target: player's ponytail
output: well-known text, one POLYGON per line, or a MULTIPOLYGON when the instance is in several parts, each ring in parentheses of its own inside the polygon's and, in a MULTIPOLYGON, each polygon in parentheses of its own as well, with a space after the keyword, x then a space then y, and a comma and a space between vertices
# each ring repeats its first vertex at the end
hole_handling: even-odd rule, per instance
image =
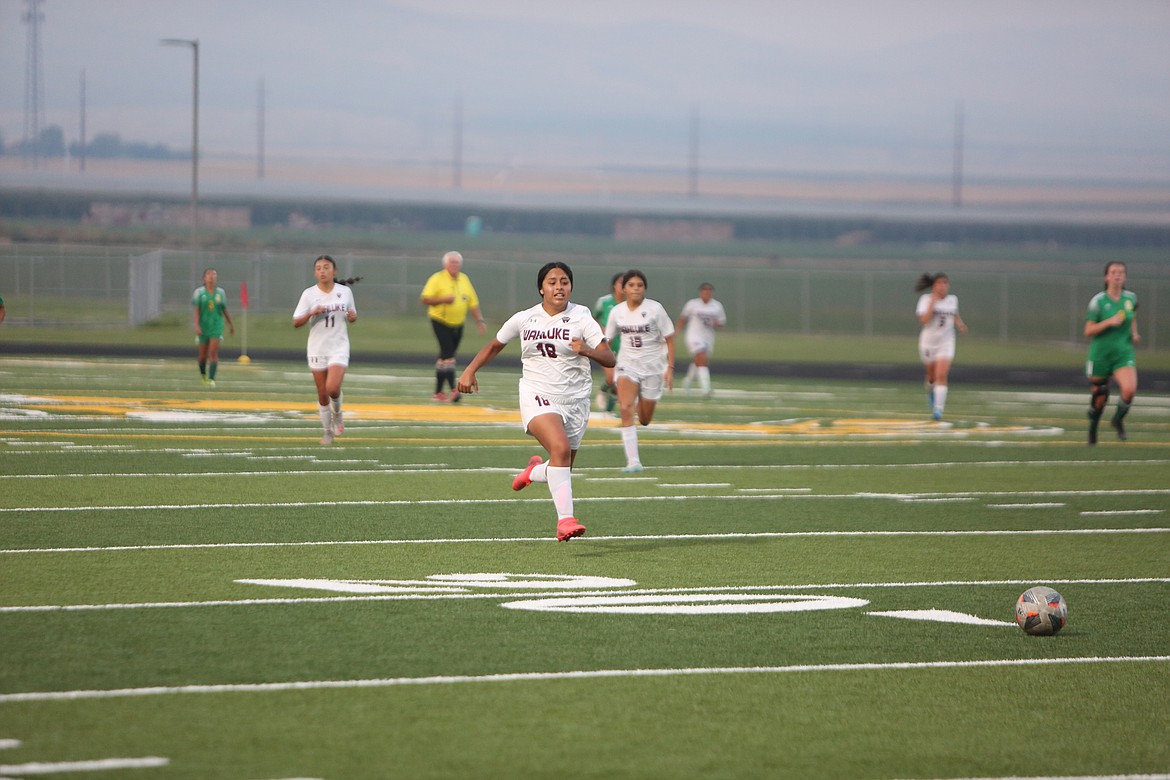
POLYGON ((923 273, 918 279, 914 288, 916 292, 921 292, 931 288, 938 279, 947 279, 946 273, 929 274, 931 273, 923 273))
MULTIPOLYGON (((363 279, 363 277, 335 278, 333 283, 348 286, 352 286, 363 279)), ((321 254, 314 261, 314 265, 318 262, 323 260, 329 262, 333 267, 336 273, 337 266, 336 261, 329 254, 321 254)))

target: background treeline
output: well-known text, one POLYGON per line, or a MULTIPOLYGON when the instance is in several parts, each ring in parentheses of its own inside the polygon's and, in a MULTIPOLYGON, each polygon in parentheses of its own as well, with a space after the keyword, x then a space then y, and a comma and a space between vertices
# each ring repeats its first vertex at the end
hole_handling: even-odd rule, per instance
POLYGON ((54 125, 42 129, 37 139, 18 141, 7 145, 0 136, 0 155, 24 156, 29 155, 44 158, 60 158, 68 154, 73 157, 155 159, 190 159, 190 151, 174 151, 165 145, 134 141, 123 141, 117 133, 99 133, 83 147, 77 142, 66 144, 62 128, 54 125))
MULTIPOLYGON (((1163 250, 1170 247, 1170 227, 1161 225, 1024 221, 1014 222, 975 221, 960 219, 903 219, 839 216, 765 215, 723 215, 716 218, 733 224, 735 242, 845 242, 866 245, 995 245, 1163 250)), ((200 205, 245 207, 250 209, 252 228, 278 228, 284 230, 344 230, 382 233, 437 232, 465 232, 469 218, 475 217, 484 235, 550 235, 613 238, 617 219, 678 220, 693 219, 690 215, 524 207, 493 207, 382 201, 343 201, 241 198, 204 196, 200 205)), ((86 217, 93 202, 184 204, 187 198, 106 194, 99 198, 84 193, 31 190, 0 190, 0 219, 57 220, 79 223, 86 217)))

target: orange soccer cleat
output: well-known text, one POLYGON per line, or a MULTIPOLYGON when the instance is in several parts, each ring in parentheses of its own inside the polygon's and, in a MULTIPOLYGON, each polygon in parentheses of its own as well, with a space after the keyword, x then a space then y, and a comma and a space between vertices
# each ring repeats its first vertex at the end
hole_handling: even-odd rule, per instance
POLYGON ((574 537, 583 536, 586 530, 584 526, 578 522, 576 518, 571 517, 558 520, 557 531, 557 541, 567 541, 574 537))
POLYGON ((529 461, 525 469, 514 477, 512 485, 512 490, 519 491, 526 487, 532 483, 531 477, 531 473, 534 468, 542 462, 541 456, 532 456, 529 461))

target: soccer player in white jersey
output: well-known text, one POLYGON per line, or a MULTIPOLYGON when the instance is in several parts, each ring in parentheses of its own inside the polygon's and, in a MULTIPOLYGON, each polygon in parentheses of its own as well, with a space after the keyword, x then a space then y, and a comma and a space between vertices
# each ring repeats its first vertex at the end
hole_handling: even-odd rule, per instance
POLYGON ((958 298, 949 292, 950 286, 948 277, 942 273, 934 274, 924 273, 917 281, 915 291, 923 292, 917 304, 916 312, 921 328, 919 343, 920 356, 925 368, 925 381, 933 420, 941 420, 948 394, 948 373, 955 355, 956 329, 965 335, 967 327, 959 314, 958 298))
POLYGON ((342 413, 342 383, 350 358, 348 324, 356 321, 357 315, 353 294, 349 286, 361 279, 355 278, 340 280, 336 278, 336 262, 328 255, 321 255, 314 261, 314 273, 317 283, 303 291, 293 315, 293 327, 298 328, 310 324, 307 348, 307 359, 317 390, 319 415, 324 431, 321 444, 329 446, 344 429, 342 413))
POLYGON ((549 262, 538 271, 537 288, 543 302, 512 315, 499 330, 494 339, 483 347, 462 373, 456 386, 460 393, 478 392, 476 372, 498 355, 511 340, 521 340, 522 375, 518 387, 523 430, 539 442, 549 455, 547 463, 535 455, 512 481, 512 490, 521 490, 533 482, 547 482, 557 514, 557 539, 562 542, 585 534, 585 528, 574 515, 571 469, 588 423, 592 391, 591 360, 604 367, 613 367, 615 358, 589 308, 569 302, 573 281, 572 270, 564 262, 549 262))
POLYGON ((712 396, 709 363, 709 357, 713 352, 716 329, 726 324, 727 319, 723 305, 713 298, 714 286, 709 283, 702 283, 699 288, 699 297, 688 300, 684 305, 677 322, 677 329, 685 329, 685 342, 693 358, 683 383, 684 390, 689 391, 692 383, 696 378, 699 383, 699 389, 706 398, 712 396))
POLYGON ((640 458, 635 419, 642 425, 649 425, 664 388, 672 390, 675 356, 674 323, 659 302, 646 298, 647 284, 645 274, 635 269, 626 273, 623 286, 625 301, 614 306, 607 321, 606 337, 611 339, 620 334, 621 342, 615 369, 620 413, 622 442, 627 462, 623 472, 640 472, 643 468, 640 458))

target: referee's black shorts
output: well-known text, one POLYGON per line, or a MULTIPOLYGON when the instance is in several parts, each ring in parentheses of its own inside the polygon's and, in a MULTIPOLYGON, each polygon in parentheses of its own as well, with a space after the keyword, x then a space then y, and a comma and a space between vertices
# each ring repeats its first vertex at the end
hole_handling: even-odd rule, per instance
POLYGON ((463 326, 450 326, 432 318, 431 323, 438 342, 440 351, 439 359, 444 360, 454 359, 463 334, 463 326))

